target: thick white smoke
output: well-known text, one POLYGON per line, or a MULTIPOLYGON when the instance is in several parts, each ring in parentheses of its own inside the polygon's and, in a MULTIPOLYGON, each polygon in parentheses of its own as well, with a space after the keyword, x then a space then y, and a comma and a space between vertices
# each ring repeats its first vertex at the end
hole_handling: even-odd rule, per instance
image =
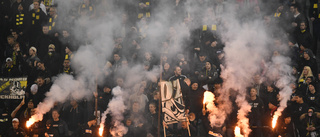
MULTIPOLYGON (((210 120, 213 126, 220 126, 225 120, 227 116, 233 110, 232 103, 229 99, 230 95, 235 94, 230 91, 236 91, 237 99, 236 98, 237 105, 241 108, 238 112, 239 125, 247 136, 250 132, 246 116, 251 108, 245 98, 247 93, 246 88, 252 83, 254 74, 259 73, 261 67, 261 63, 264 58, 268 57, 270 53, 268 47, 269 36, 266 33, 266 28, 260 18, 249 21, 239 20, 235 6, 232 2, 228 3, 223 3, 225 8, 226 13, 219 13, 216 10, 216 17, 221 17, 222 24, 226 29, 221 30, 222 36, 222 41, 225 45, 225 66, 222 67, 222 77, 224 81, 223 86, 219 93, 220 95, 217 101, 219 104, 210 115, 210 120)), ((72 66, 77 73, 77 78, 65 75, 60 75, 54 83, 44 102, 39 104, 37 110, 42 115, 50 111, 54 102, 65 102, 69 96, 77 100, 92 96, 92 92, 96 90, 97 83, 101 84, 105 81, 100 81, 100 77, 104 77, 102 69, 111 55, 114 44, 114 32, 120 32, 114 29, 121 27, 122 14, 125 9, 120 8, 111 0, 105 0, 101 5, 97 5, 97 18, 81 17, 75 20, 73 30, 77 41, 81 41, 82 45, 77 45, 79 48, 72 61, 72 66)), ((201 1, 197 2, 192 0, 188 0, 186 4, 186 11, 190 12, 189 19, 196 23, 196 26, 189 26, 187 22, 183 23, 172 22, 171 15, 175 12, 168 5, 168 1, 164 0, 159 2, 160 7, 155 7, 155 11, 151 16, 157 17, 149 22, 145 34, 150 38, 142 40, 141 45, 148 51, 154 52, 156 57, 162 54, 161 42, 169 40, 171 52, 166 56, 173 57, 176 53, 183 52, 186 45, 184 42, 190 35, 190 30, 195 28, 203 19, 197 19, 196 13, 205 9, 201 1)), ((124 94, 120 89, 114 89, 113 92, 115 96, 110 103, 106 112, 113 115, 115 124, 111 133, 126 133, 124 126, 120 121, 124 119, 122 115, 125 109, 126 101, 129 93, 124 94)), ((126 71, 125 80, 126 88, 130 89, 144 78, 153 80, 159 72, 159 67, 155 66, 153 71, 145 72, 140 64, 135 64, 126 71)), ((64 9, 70 9, 81 2, 77 0, 57 0, 58 4, 58 11, 62 17, 68 12, 64 9)), ((287 92, 280 92, 282 100, 287 100, 288 90, 286 87, 287 81, 285 77, 278 80, 277 86, 287 92)), ((136 4, 136 2, 124 0, 123 4, 136 4)), ((281 101, 280 106, 284 106, 284 102, 281 101)), ((40 121, 40 115, 35 115, 40 121)), ((138 26, 143 24, 138 22, 138 26)), ((286 68, 283 73, 287 72, 286 68)))
MULTIPOLYGON (((276 51, 280 53, 286 53, 287 47, 284 45, 277 47, 270 46, 273 41, 268 29, 275 29, 267 26, 268 24, 264 23, 261 18, 255 18, 252 20, 244 20, 240 21, 233 18, 233 14, 229 14, 231 17, 226 19, 228 28, 222 37, 226 44, 224 49, 225 53, 225 66, 222 67, 222 78, 224 79, 223 88, 221 92, 223 98, 217 98, 225 102, 229 101, 227 97, 231 94, 230 91, 237 91, 237 95, 236 102, 239 108, 238 113, 238 125, 242 129, 244 136, 248 136, 251 131, 249 125, 249 119, 246 117, 251 108, 246 99, 247 93, 248 93, 246 89, 253 81, 253 76, 256 74, 261 74, 268 79, 276 82, 276 86, 280 89, 280 106, 275 115, 279 116, 286 106, 286 104, 290 97, 291 91, 289 84, 293 79, 291 75, 290 59, 283 56, 272 57, 271 63, 264 63, 276 51), (268 70, 267 74, 263 73, 268 70)), ((229 114, 232 108, 231 103, 223 103, 219 109, 219 111, 225 112, 229 114)))
MULTIPOLYGON (((248 136, 250 134, 251 130, 249 126, 249 120, 246 115, 251 111, 251 107, 248 103, 246 98, 247 96, 247 89, 253 81, 253 76, 258 73, 261 73, 261 64, 265 58, 267 58, 270 53, 268 49, 268 42, 270 38, 267 34, 262 18, 246 19, 239 20, 237 16, 241 15, 241 13, 236 14, 234 9, 229 9, 231 13, 223 16, 223 21, 226 28, 222 34, 222 39, 225 43, 225 66, 222 66, 222 70, 221 75, 224 81, 220 94, 221 94, 217 101, 223 102, 218 106, 220 113, 217 114, 230 114, 231 110, 233 109, 232 104, 229 99, 229 95, 236 95, 236 102, 239 108, 237 117, 239 121, 237 122, 238 126, 243 130, 244 136, 248 136)), ((220 120, 226 120, 226 115, 224 118, 222 115, 220 120)), ((235 7, 234 5, 228 7, 235 7)))
MULTIPOLYGON (((75 22, 72 35, 75 34, 76 39, 73 39, 75 43, 83 43, 79 45, 73 45, 78 47, 78 51, 74 52, 74 56, 71 63, 73 70, 77 73, 77 77, 75 79, 73 76, 64 74, 57 77, 53 82, 53 84, 50 90, 46 95, 46 98, 37 107, 38 114, 34 116, 37 119, 31 118, 36 121, 42 120, 43 114, 49 112, 53 107, 53 103, 56 102, 64 103, 68 99, 72 98, 76 100, 80 100, 84 98, 92 99, 93 95, 92 93, 97 91, 97 86, 101 80, 98 81, 101 76, 103 76, 101 71, 103 67, 107 62, 106 58, 110 56, 113 48, 113 42, 112 31, 114 27, 119 23, 121 19, 115 19, 111 21, 102 20, 98 18, 94 20, 91 20, 87 17, 82 17, 74 21, 75 22)), ((80 4, 82 1, 62 1, 58 0, 60 1, 56 1, 58 5, 58 15, 62 21, 66 15, 69 14, 68 10, 72 9, 76 5, 80 4)))
POLYGON ((266 75, 269 79, 276 82, 276 84, 275 82, 276 87, 280 89, 280 93, 279 91, 280 96, 278 100, 280 101, 278 109, 276 111, 273 116, 273 119, 278 119, 279 116, 281 116, 282 112, 287 106, 287 101, 290 100, 291 94, 292 94, 292 90, 290 87, 290 83, 294 81, 294 77, 292 75, 291 70, 292 72, 292 67, 290 67, 290 62, 291 62, 290 58, 286 57, 282 55, 275 55, 272 59, 269 66, 268 67, 268 71, 266 75))
POLYGON ((124 118, 123 113, 125 112, 127 108, 125 104, 124 105, 125 100, 123 97, 125 93, 124 90, 123 92, 119 86, 114 88, 113 87, 112 93, 114 96, 108 105, 108 109, 103 113, 102 121, 100 125, 104 125, 105 123, 106 115, 109 114, 112 116, 112 121, 114 124, 112 128, 110 129, 110 133, 114 136, 121 136, 127 133, 128 130, 121 121, 125 119, 124 118))
MULTIPOLYGON (((104 84, 102 80, 104 76, 102 70, 108 59, 111 55, 114 44, 114 32, 120 30, 115 30, 121 25, 123 9, 121 8, 117 9, 110 0, 103 3, 113 10, 106 10, 105 16, 97 17, 93 19, 85 16, 76 19, 72 31, 75 36, 75 41, 79 41, 80 45, 74 45, 78 47, 71 64, 77 75, 77 79, 69 75, 59 75, 55 81, 52 87, 46 96, 45 100, 37 106, 38 113, 32 117, 37 121, 42 120, 43 115, 51 110, 55 102, 65 102, 71 97, 76 100, 80 100, 86 97, 91 100, 92 92, 96 92, 97 84, 104 84), (106 20, 107 17, 110 20, 106 20)), ((122 115, 125 109, 124 102, 128 99, 128 95, 123 94, 124 91, 118 91, 121 89, 116 89, 113 92, 115 96, 110 103, 108 107, 108 113, 112 114, 114 121, 114 127, 111 131, 112 134, 120 133, 120 130, 124 134, 126 131, 124 125, 120 122, 123 117, 122 115), (118 105, 123 106, 122 108, 118 105)), ((125 75, 126 86, 130 89, 130 87, 140 82, 143 78, 147 78, 149 80, 153 80, 158 77, 159 71, 159 67, 155 66, 151 71, 146 72, 141 64, 137 64, 125 72, 129 75, 125 75)), ((61 18, 66 17, 66 14, 69 14, 68 10, 72 9, 75 5, 79 5, 81 1, 58 1, 58 13, 61 18)), ((155 30, 150 29, 147 33, 151 37, 161 30, 164 32, 161 36, 162 38, 168 32, 171 25, 175 25, 177 24, 161 23, 162 27, 155 30)), ((145 47, 150 50, 159 51, 158 43, 160 43, 162 39, 158 39, 156 44, 151 43, 145 47)), ((181 35, 175 34, 178 42, 182 41, 181 35)), ((161 18, 166 18, 163 14, 161 18)), ((99 4, 96 8, 101 7, 99 4)), ((124 4, 128 4, 128 2, 124 2, 124 4)), ((160 18, 161 12, 160 11, 159 16, 160 18)), ((156 20, 153 22, 160 22, 156 20)))
POLYGON ((86 86, 85 82, 79 79, 77 80, 72 77, 74 76, 68 75, 60 75, 56 80, 52 86, 49 92, 46 93, 46 97, 43 102, 39 103, 39 104, 36 109, 37 111, 36 110, 37 113, 30 118, 35 122, 43 120, 42 119, 44 114, 45 114, 50 111, 53 107, 55 102, 63 103, 67 101, 70 97, 76 100, 80 100, 81 99, 85 96, 87 96, 91 94, 85 87, 86 86))
POLYGON ((268 37, 264 29, 261 29, 262 21, 255 21, 241 24, 237 21, 230 24, 232 26, 228 31, 225 36, 228 41, 224 49, 225 53, 225 65, 222 70, 222 77, 224 81, 223 86, 221 91, 222 97, 222 101, 226 102, 226 104, 222 104, 222 106, 218 109, 224 113, 229 114, 232 107, 228 95, 230 95, 230 90, 237 91, 237 95, 236 102, 239 108, 238 113, 238 125, 243 131, 245 136, 248 136, 251 131, 249 127, 249 121, 247 117, 248 112, 250 112, 251 108, 246 99, 247 93, 247 89, 253 81, 253 76, 261 71, 261 63, 268 53, 267 45, 268 37))

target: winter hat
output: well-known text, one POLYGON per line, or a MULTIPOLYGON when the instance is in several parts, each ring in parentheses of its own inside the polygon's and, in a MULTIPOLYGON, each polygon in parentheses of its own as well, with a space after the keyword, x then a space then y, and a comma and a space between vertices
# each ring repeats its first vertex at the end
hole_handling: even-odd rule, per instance
POLYGON ((310 107, 308 108, 313 110, 313 112, 315 112, 315 108, 314 107, 310 107))
POLYGON ((19 122, 19 119, 18 118, 14 118, 13 117, 12 122, 19 122))
POLYGON ((12 58, 8 57, 6 60, 6 62, 12 61, 12 58))
POLYGON ((31 49, 35 52, 37 52, 37 49, 36 48, 32 46, 30 49, 31 49))

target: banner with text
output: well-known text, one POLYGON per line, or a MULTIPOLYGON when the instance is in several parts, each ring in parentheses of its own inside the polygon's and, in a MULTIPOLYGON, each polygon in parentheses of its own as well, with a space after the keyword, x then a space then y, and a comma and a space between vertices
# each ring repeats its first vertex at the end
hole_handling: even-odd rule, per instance
POLYGON ((0 78, 0 99, 23 99, 23 98, 25 95, 25 90, 27 86, 27 78, 25 77, 22 77, 18 78, 0 78))

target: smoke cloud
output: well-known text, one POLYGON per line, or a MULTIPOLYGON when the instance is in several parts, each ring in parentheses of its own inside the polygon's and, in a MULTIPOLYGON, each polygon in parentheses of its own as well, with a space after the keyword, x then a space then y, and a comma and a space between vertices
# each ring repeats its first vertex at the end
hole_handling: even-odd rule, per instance
POLYGON ((107 114, 111 114, 112 118, 112 122, 114 123, 113 127, 110 129, 110 133, 114 136, 121 136, 127 133, 128 130, 121 121, 125 119, 124 118, 123 114, 127 108, 125 104, 124 103, 125 101, 123 97, 125 93, 124 90, 123 92, 119 86, 114 88, 113 87, 112 93, 114 96, 108 105, 108 109, 103 113, 102 117, 102 121, 100 125, 104 125, 105 123, 106 116, 107 114))
POLYGON ((268 71, 266 76, 270 76, 267 78, 277 82, 275 84, 277 88, 281 89, 280 90, 279 94, 280 96, 278 100, 280 101, 278 109, 276 111, 273 116, 273 119, 278 119, 279 115, 280 117, 283 111, 287 106, 287 101, 291 99, 290 98, 292 93, 292 89, 290 87, 290 83, 294 81, 294 77, 292 75, 291 70, 292 72, 292 67, 290 67, 290 62, 291 62, 290 58, 286 57, 282 55, 277 55, 273 57, 269 67, 269 71, 268 71), (271 76, 273 76, 273 77, 269 77, 271 76))
MULTIPOLYGON (((251 108, 246 99, 247 93, 246 89, 253 81, 253 76, 262 72, 261 68, 265 58, 268 58, 272 52, 268 46, 272 40, 268 34, 267 28, 261 18, 241 18, 243 14, 249 11, 239 11, 236 4, 229 1, 219 3, 225 6, 227 12, 222 13, 215 9, 212 15, 208 13, 210 5, 203 5, 201 1, 187 0, 185 4, 188 15, 184 14, 175 14, 172 2, 165 0, 161 0, 158 4, 151 16, 156 17, 146 24, 142 21, 137 22, 137 26, 146 28, 143 32, 147 37, 143 39, 140 44, 147 51, 151 51, 155 59, 159 58, 161 54, 165 53, 162 46, 162 42, 168 42, 170 46, 170 51, 166 53, 167 57, 174 58, 177 53, 184 53, 191 31, 208 22, 209 17, 217 18, 221 23, 219 31, 222 42, 225 46, 224 50, 225 54, 225 62, 221 71, 221 76, 224 81, 222 89, 218 91, 219 95, 216 99, 219 105, 215 106, 209 106, 211 126, 215 126, 220 127, 233 109, 230 97, 236 95, 236 102, 239 108, 238 113, 238 125, 243 129, 245 137, 250 134, 249 121, 246 117, 251 108), (184 22, 175 22, 174 19, 179 18, 183 20, 182 16, 187 16, 184 22), (198 18, 197 15, 208 15, 208 18, 198 18), (204 11, 200 13, 197 11, 204 11)), ((115 3, 111 0, 107 0, 96 6, 96 18, 83 17, 75 18, 71 29, 75 37, 75 41, 79 41, 78 48, 71 63, 74 69, 77 74, 76 78, 68 75, 59 75, 48 93, 44 101, 37 106, 38 114, 34 116, 38 120, 42 120, 42 115, 50 111, 53 106, 54 102, 65 102, 70 96, 74 99, 79 100, 92 97, 92 92, 96 91, 97 85, 101 85, 107 82, 103 80, 107 76, 103 69, 112 54, 114 46, 114 35, 121 32, 120 28, 124 19, 123 14, 127 9, 118 5, 120 2, 124 5, 136 5, 133 1, 114 1, 119 3, 115 3)), ((124 76, 125 80, 126 90, 122 91, 119 87, 112 90, 114 96, 103 116, 107 114, 111 114, 114 121, 114 128, 110 129, 112 134, 121 133, 126 133, 127 130, 121 122, 123 119, 123 112, 127 109, 125 105, 129 95, 133 93, 133 87, 144 79, 153 80, 158 77, 160 70, 160 66, 152 66, 153 70, 149 71, 145 71, 141 61, 129 67, 125 72, 118 72, 124 76)), ((272 69, 277 65, 276 69, 279 73, 277 81, 277 86, 281 89, 280 96, 281 98, 280 107, 276 113, 280 113, 284 109, 290 93, 289 89, 287 85, 291 78, 288 72, 291 72, 285 58, 278 57, 273 59, 271 63, 267 64, 268 74, 274 74, 272 69)), ((77 12, 73 7, 81 2, 77 0, 57 0, 59 17, 63 18, 72 11, 77 12)), ((139 28, 129 28, 125 35, 139 31, 139 28)), ((101 124, 104 123, 105 117, 103 117, 101 124)))
MULTIPOLYGON (((246 99, 247 93, 247 89, 253 81, 253 76, 261 70, 260 65, 264 57, 266 57, 267 45, 266 45, 268 38, 264 30, 260 30, 262 22, 257 21, 243 24, 236 24, 231 26, 238 26, 235 28, 229 29, 229 32, 233 34, 229 39, 229 40, 224 49, 225 53, 225 67, 222 71, 222 77, 224 80, 222 92, 228 92, 222 94, 228 94, 231 89, 238 92, 238 94, 236 98, 236 102, 239 108, 238 113, 238 124, 243 131, 245 136, 249 135, 250 131, 248 118, 246 117, 251 108, 246 99)), ((222 111, 228 112, 228 109, 232 109, 231 106, 223 106, 222 111)), ((232 103, 228 103, 229 105, 232 103)))
MULTIPOLYGON (((232 104, 229 97, 235 95, 236 99, 235 101, 239 108, 237 118, 238 116, 238 126, 242 129, 244 136, 248 136, 250 134, 251 130, 249 126, 249 120, 246 115, 251 111, 251 107, 247 100, 248 93, 247 90, 248 87, 252 86, 253 81, 253 77, 256 73, 260 75, 264 72, 265 66, 263 65, 266 59, 270 57, 273 52, 269 45, 270 45, 270 41, 273 41, 267 29, 273 29, 268 27, 262 19, 262 15, 260 18, 254 18, 246 17, 242 18, 241 14, 248 12, 235 9, 226 9, 231 12, 226 13, 228 14, 223 14, 222 22, 226 29, 222 30, 222 40, 225 44, 224 50, 225 54, 225 64, 222 66, 221 75, 224 81, 222 89, 217 91, 220 95, 217 99, 218 105, 218 109, 219 113, 214 114, 219 118, 219 121, 223 121, 227 118, 225 114, 230 114, 233 109, 232 104)), ((225 7, 238 7, 232 3, 225 7)), ((287 69, 283 71, 288 72, 287 69)), ((218 119, 214 119, 215 121, 218 119)))
POLYGON ((36 114, 31 117, 31 118, 34 122, 40 121, 43 119, 43 115, 50 111, 53 107, 55 102, 63 103, 67 101, 70 97, 76 100, 79 100, 86 96, 91 94, 89 93, 85 87, 86 87, 86 83, 82 80, 78 79, 74 79, 71 75, 67 75, 63 74, 65 75, 61 75, 56 79, 49 92, 46 93, 46 97, 43 102, 39 103, 36 109, 36 114))

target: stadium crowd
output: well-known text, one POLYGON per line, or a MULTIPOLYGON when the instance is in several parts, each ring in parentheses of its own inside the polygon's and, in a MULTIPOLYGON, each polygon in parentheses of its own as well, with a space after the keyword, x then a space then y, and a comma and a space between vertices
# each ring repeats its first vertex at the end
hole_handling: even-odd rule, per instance
MULTIPOLYGON (((29 129, 25 125, 26 121, 35 113, 37 105, 44 100, 46 94, 50 89, 55 78, 60 74, 67 74, 76 77, 78 72, 71 64, 76 53, 81 45, 90 45, 94 40, 83 30, 84 39, 77 39, 73 30, 77 19, 83 18, 94 20, 104 18, 112 20, 113 12, 107 9, 107 0, 80 0, 83 2, 74 2, 70 8, 60 11, 58 0, 0 0, 0 50, 1 78, 27 77, 26 94, 24 100, 0 100, 0 136, 9 137, 38 137, 98 136, 97 120, 94 114, 95 102, 93 98, 97 98, 97 109, 102 113, 107 109, 109 103, 113 97, 112 90, 117 86, 123 89, 132 91, 126 102, 128 108, 124 115, 126 119, 122 121, 128 129, 125 137, 147 137, 158 136, 159 87, 160 77, 150 78, 145 77, 142 81, 136 81, 136 85, 132 87, 126 86, 126 78, 129 69, 137 64, 141 64, 146 72, 151 71, 161 65, 161 80, 166 81, 180 80, 186 111, 189 121, 178 124, 168 125, 161 123, 161 136, 163 136, 163 128, 166 128, 167 136, 188 136, 188 129, 192 136, 214 136, 209 131, 229 137, 234 136, 233 131, 237 121, 237 107, 234 96, 229 96, 233 103, 233 110, 221 127, 211 127, 208 118, 208 113, 202 109, 204 86, 218 98, 224 80, 220 76, 225 60, 224 48, 227 41, 222 39, 225 31, 230 23, 224 21, 225 14, 231 9, 235 11, 237 19, 242 22, 258 19, 263 21, 262 27, 267 29, 267 33, 272 40, 271 44, 278 47, 284 47, 290 49, 285 52, 274 49, 271 56, 285 55, 291 59, 292 75, 296 80, 291 82, 292 95, 275 129, 271 129, 272 116, 279 106, 280 97, 279 90, 273 81, 266 79, 263 68, 252 77, 252 85, 248 90, 247 101, 252 106, 251 111, 248 115, 252 137, 271 137, 280 135, 284 137, 317 137, 320 132, 320 75, 316 58, 319 43, 320 31, 320 4, 318 0, 195 0, 188 1, 184 0, 136 0, 129 2, 125 0, 109 0, 114 8, 122 9, 120 27, 113 32, 113 45, 112 54, 106 60, 106 65, 102 68, 104 84, 98 84, 98 92, 92 95, 91 99, 76 100, 71 99, 64 103, 56 103, 53 108, 45 115, 43 120, 34 124, 29 129), (179 44, 178 39, 180 31, 174 26, 169 26, 166 31, 166 36, 162 36, 160 42, 154 44, 159 50, 150 50, 144 42, 157 39, 147 33, 151 25, 157 18, 156 13, 164 6, 171 11, 167 18, 171 24, 178 24, 186 28, 191 36, 179 44), (204 7, 193 11, 187 9, 193 7, 204 7), (177 44, 184 45, 180 48, 177 44)), ((110 114, 106 120, 104 136, 111 136, 109 132, 113 125, 110 114)), ((215 102, 216 106, 222 102, 215 102)))

